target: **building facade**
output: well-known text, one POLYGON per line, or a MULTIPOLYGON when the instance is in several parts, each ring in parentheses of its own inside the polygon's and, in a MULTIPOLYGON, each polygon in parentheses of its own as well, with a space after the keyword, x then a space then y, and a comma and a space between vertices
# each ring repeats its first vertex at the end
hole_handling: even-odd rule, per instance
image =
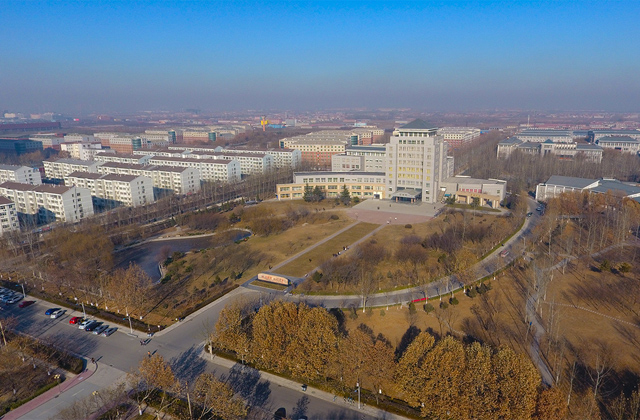
POLYGON ((144 176, 152 179, 156 199, 160 195, 170 192, 177 194, 191 194, 200 191, 201 186, 199 169, 191 167, 169 166, 142 165, 109 162, 102 165, 98 168, 99 173, 104 174, 118 174, 127 175, 144 176))
POLYGON ((387 195, 397 201, 402 201, 434 203, 440 200, 440 184, 448 175, 447 145, 442 136, 437 135, 437 128, 421 120, 415 120, 395 130, 390 139, 390 143, 386 145, 387 158, 386 169, 387 195))
POLYGON ((343 154, 332 155, 332 171, 348 171, 352 170, 370 172, 385 172, 386 150, 385 145, 372 145, 368 146, 351 146, 347 148, 343 154))
POLYGON ((450 148, 457 148, 468 145, 474 140, 480 136, 481 130, 477 128, 465 127, 444 127, 438 129, 438 135, 443 136, 443 139, 448 143, 450 148))
POLYGON ((300 172, 294 173, 293 184, 277 184, 277 194, 278 200, 288 200, 303 199, 305 188, 309 187, 312 188, 319 187, 324 193, 327 198, 336 198, 340 196, 345 186, 350 193, 352 197, 357 197, 361 199, 373 198, 380 199, 387 198, 386 192, 385 175, 383 172, 357 172, 353 171, 339 172, 329 172, 322 171, 318 172, 300 172))
POLYGON ((3 196, 0 196, 0 237, 6 233, 14 231, 18 231, 20 228, 17 210, 14 202, 3 196))
POLYGON ((34 185, 38 185, 42 184, 41 174, 38 169, 25 166, 10 165, 0 164, 0 183, 8 181, 34 185))
POLYGON ((55 221, 70 222, 77 222, 94 214, 91 195, 88 189, 71 186, 49 185, 33 185, 9 182, 0 184, 0 194, 15 203, 17 212, 36 223, 50 223, 55 221))
POLYGON ((98 167, 103 164, 103 162, 89 161, 74 159, 63 158, 61 159, 48 159, 43 161, 46 178, 50 179, 63 180, 68 175, 73 172, 83 172, 98 173, 98 167))
POLYGON ((151 178, 145 176, 112 174, 101 174, 82 172, 75 172, 68 175, 65 179, 65 185, 69 186, 72 185, 83 188, 89 189, 93 198, 93 202, 96 206, 112 208, 121 205, 131 207, 136 207, 154 202, 153 182, 151 178))

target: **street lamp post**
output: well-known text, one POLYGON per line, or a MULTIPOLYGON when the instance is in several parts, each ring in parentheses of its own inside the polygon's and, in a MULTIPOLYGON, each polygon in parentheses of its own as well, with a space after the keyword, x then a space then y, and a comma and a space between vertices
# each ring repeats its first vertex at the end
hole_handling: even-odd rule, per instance
POLYGON ((128 312, 128 307, 126 307, 126 315, 128 318, 130 326, 130 334, 133 334, 132 325, 130 316, 128 312))
POLYGON ((358 409, 361 409, 361 398, 360 385, 358 381, 356 385, 357 385, 358 397, 358 409))
POLYGON ((26 298, 26 294, 25 290, 24 285, 23 283, 19 283, 22 288, 23 292, 23 298, 26 298))

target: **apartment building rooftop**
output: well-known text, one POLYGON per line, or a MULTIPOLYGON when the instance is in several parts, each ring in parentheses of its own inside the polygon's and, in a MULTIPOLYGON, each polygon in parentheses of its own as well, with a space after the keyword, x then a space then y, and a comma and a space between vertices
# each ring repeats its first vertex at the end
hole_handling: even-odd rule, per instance
POLYGON ((7 198, 3 196, 0 196, 0 205, 4 205, 11 204, 14 202, 12 201, 7 198))
POLYGON ((20 191, 30 191, 46 193, 50 193, 61 194, 71 189, 71 187, 61 185, 45 184, 36 185, 19 183, 9 181, 1 184, 0 183, 0 187, 20 191))

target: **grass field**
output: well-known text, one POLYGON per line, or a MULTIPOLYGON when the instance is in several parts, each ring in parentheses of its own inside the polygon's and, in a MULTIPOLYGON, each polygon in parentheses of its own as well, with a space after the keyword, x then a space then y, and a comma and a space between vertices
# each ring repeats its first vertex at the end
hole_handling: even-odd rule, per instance
POLYGON ((279 274, 301 277, 320 265, 325 260, 332 257, 333 254, 343 250, 343 246, 349 246, 376 229, 379 225, 368 223, 359 223, 328 241, 323 243, 277 270, 279 274))

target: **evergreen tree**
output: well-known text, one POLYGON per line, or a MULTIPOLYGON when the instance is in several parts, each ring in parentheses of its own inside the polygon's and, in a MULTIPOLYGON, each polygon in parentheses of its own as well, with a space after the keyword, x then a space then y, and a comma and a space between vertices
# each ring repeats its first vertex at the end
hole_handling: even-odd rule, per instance
POLYGON ((340 196, 340 200, 345 206, 350 204, 351 202, 351 195, 346 185, 343 185, 343 188, 340 196))

